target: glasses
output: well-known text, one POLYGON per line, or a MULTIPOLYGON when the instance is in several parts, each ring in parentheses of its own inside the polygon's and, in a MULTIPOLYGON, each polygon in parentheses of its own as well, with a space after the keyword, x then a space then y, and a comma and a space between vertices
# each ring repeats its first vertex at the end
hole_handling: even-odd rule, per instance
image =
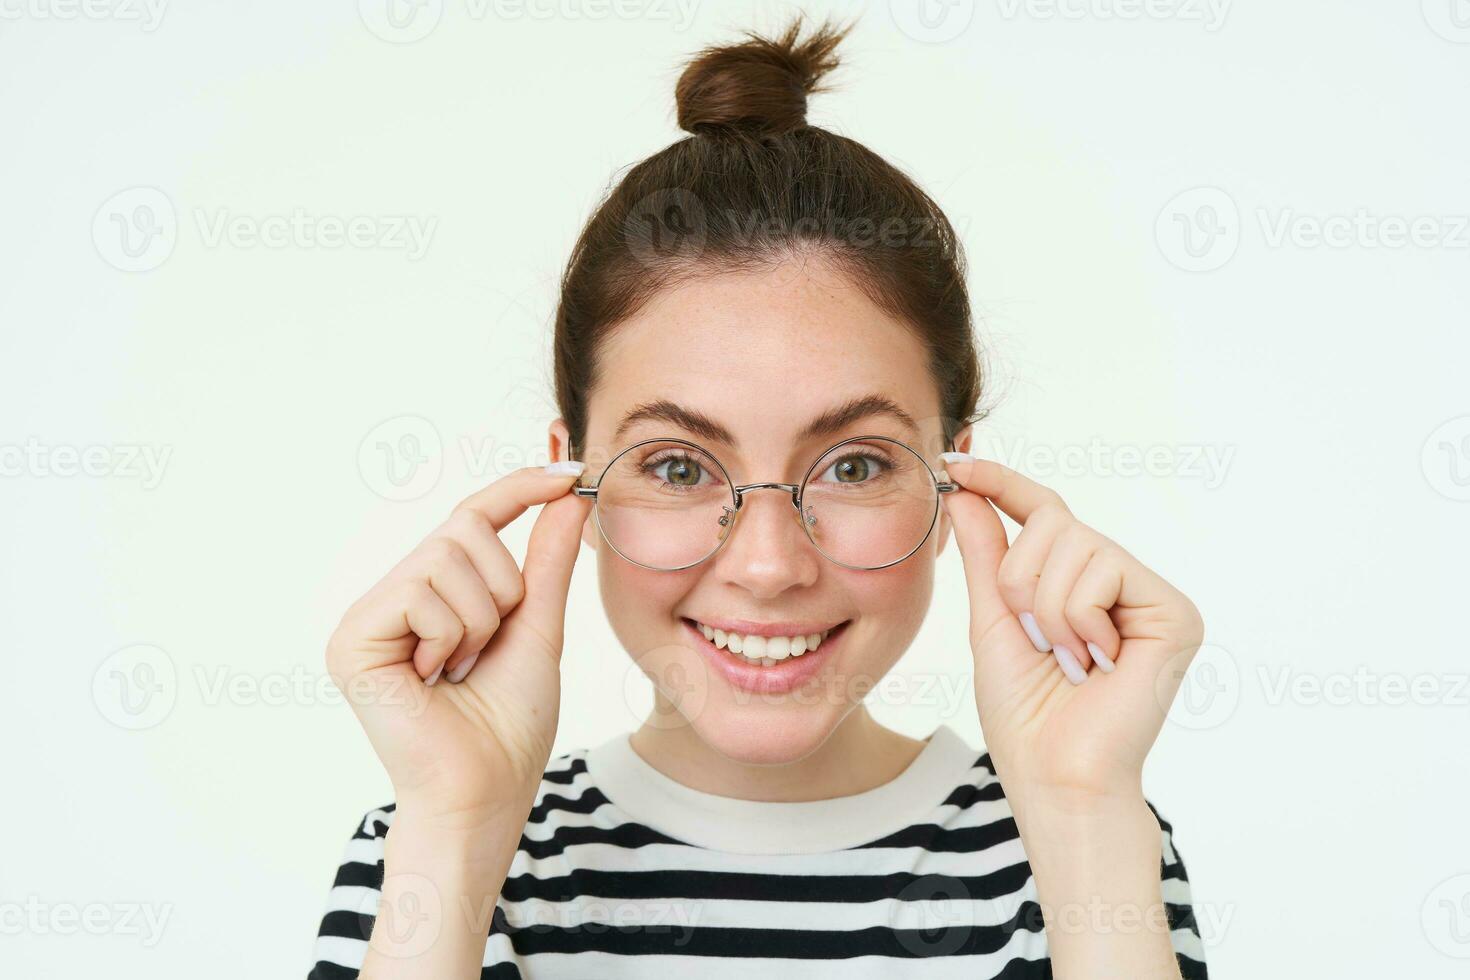
POLYGON ((594 486, 574 486, 576 495, 595 498, 594 520, 603 538, 616 553, 632 563, 655 570, 673 571, 691 567, 713 556, 730 537, 749 491, 772 488, 790 494, 795 518, 823 557, 849 569, 876 570, 901 562, 918 550, 930 533, 938 517, 940 494, 956 491, 958 484, 940 479, 916 451, 892 438, 871 435, 848 438, 824 451, 798 484, 765 482, 735 485, 724 466, 708 451, 689 441, 669 438, 644 440, 627 447, 612 459, 594 486))

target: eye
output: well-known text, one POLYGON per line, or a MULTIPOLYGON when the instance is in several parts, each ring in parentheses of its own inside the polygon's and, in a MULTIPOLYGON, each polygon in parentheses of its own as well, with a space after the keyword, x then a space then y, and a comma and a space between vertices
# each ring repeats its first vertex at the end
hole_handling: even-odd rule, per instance
POLYGON ((700 485, 702 476, 709 475, 706 467, 697 459, 681 452, 653 457, 643 463, 641 469, 660 481, 666 486, 677 489, 693 489, 700 485))
POLYGON ((861 484, 870 483, 878 479, 892 467, 889 460, 875 451, 847 453, 837 458, 821 475, 833 474, 835 482, 845 484, 861 484))

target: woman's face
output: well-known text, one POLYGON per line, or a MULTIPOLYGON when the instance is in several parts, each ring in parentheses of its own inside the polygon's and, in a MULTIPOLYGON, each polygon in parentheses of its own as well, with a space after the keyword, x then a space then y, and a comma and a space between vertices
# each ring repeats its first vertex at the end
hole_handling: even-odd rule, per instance
MULTIPOLYGON (((849 436, 883 434, 912 447, 933 467, 943 449, 938 397, 920 340, 873 304, 827 260, 808 256, 764 271, 723 274, 667 289, 612 333, 599 360, 598 381, 589 403, 585 483, 594 482, 616 452, 644 439, 675 438, 697 443, 722 463, 733 483, 798 482, 826 449, 849 436), (819 436, 800 435, 809 425, 860 399, 886 399, 913 420, 914 428, 889 411, 862 414, 819 436), (671 404, 724 430, 728 440, 672 417, 643 418, 617 432, 628 412, 655 403, 671 404)), ((854 570, 827 560, 804 534, 789 494, 776 490, 748 491, 731 536, 711 558, 681 571, 657 571, 632 563, 607 546, 589 517, 583 540, 597 550, 601 593, 613 631, 655 686, 661 710, 651 722, 662 728, 687 726, 727 758, 753 763, 791 762, 813 751, 905 652, 923 621, 931 597, 934 560, 950 533, 944 512, 919 550, 906 560, 879 570, 854 570), (694 623, 740 625, 747 632, 810 633, 841 626, 816 650, 769 668, 750 664, 707 641, 694 623), (782 671, 787 680, 770 683, 763 670, 782 671)), ((566 429, 559 419, 552 429, 552 449, 565 455, 566 429)))

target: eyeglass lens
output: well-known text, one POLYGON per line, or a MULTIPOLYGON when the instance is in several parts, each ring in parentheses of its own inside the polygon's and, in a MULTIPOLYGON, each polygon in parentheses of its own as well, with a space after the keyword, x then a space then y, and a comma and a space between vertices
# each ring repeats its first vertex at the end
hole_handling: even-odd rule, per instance
MULTIPOLYGON (((734 527, 736 505, 729 477, 712 455, 685 442, 651 441, 630 447, 613 461, 598 483, 597 519, 604 537, 626 558, 651 568, 678 569, 697 563, 715 551, 734 527)), ((841 564, 861 568, 878 568, 909 556, 927 536, 937 512, 937 493, 931 471, 912 450, 894 440, 868 438, 834 446, 809 471, 802 495, 802 517, 808 536, 824 555, 841 564)))

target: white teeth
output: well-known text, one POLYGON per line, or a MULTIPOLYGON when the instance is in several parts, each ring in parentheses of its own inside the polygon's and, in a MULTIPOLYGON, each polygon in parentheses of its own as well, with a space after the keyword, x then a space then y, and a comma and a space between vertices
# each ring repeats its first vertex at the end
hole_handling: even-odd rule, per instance
POLYGON ((727 649, 754 663, 771 666, 791 657, 798 657, 817 649, 830 631, 793 636, 778 636, 744 635, 710 627, 702 623, 696 623, 701 633, 718 648, 727 649))

